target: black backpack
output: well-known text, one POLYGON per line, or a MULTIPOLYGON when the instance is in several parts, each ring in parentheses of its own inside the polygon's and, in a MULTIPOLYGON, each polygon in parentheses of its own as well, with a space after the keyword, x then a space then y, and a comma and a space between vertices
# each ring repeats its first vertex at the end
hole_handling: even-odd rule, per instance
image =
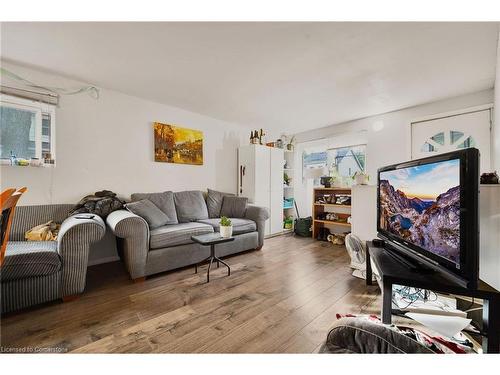
POLYGON ((295 221, 294 231, 296 235, 304 237, 311 237, 312 235, 311 227, 312 225, 312 217, 307 217, 305 218, 297 218, 295 221))

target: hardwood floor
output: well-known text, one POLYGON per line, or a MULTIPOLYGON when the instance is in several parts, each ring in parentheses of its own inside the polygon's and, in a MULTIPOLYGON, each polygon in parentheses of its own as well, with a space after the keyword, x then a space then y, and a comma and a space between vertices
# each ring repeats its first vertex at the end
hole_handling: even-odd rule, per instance
POLYGON ((150 277, 143 283, 132 283, 119 262, 90 267, 86 290, 81 299, 67 303, 56 302, 2 317, 0 334, 2 347, 57 347, 69 352, 101 353, 105 352, 224 353, 315 353, 323 342, 336 313, 378 313, 380 298, 377 286, 367 287, 362 280, 352 277, 345 248, 304 238, 283 236, 267 239, 262 250, 249 252, 228 258, 232 275, 227 278, 224 266, 211 273, 211 282, 206 284, 206 265, 194 275, 194 267, 150 277))

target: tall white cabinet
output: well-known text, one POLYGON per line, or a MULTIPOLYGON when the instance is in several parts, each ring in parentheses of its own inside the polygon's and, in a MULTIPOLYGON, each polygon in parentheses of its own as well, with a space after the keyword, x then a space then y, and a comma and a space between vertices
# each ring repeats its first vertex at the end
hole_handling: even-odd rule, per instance
POLYGON ((283 230, 283 173, 284 153, 283 149, 269 147, 261 145, 248 145, 238 148, 238 195, 248 198, 250 203, 269 208, 270 216, 266 223, 266 235, 280 234, 283 230))

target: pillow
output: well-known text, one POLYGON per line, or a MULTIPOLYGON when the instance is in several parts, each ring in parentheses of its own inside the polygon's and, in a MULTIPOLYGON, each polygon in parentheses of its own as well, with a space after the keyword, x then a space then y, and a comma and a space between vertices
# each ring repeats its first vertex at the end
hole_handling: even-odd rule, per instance
POLYGON ((206 201, 208 210, 209 218, 219 218, 223 202, 224 196, 234 196, 234 194, 229 193, 225 193, 209 189, 208 188, 208 193, 206 201))
POLYGON ((197 220, 208 219, 208 213, 207 206, 205 200, 201 191, 184 191, 180 192, 174 192, 174 198, 175 206, 177 214, 178 221, 182 223, 195 221, 197 220))
POLYGON ((124 206, 131 212, 145 219, 151 229, 157 228, 164 225, 168 223, 169 219, 165 213, 161 210, 153 203, 149 199, 145 199, 129 203, 124 206))
POLYGON ((371 318, 346 317, 336 321, 329 332, 325 343, 320 350, 322 353, 343 353, 347 352, 352 353, 390 353, 394 354, 413 353, 428 353, 432 355, 433 351, 420 343, 390 328, 390 326, 382 324, 371 318))
POLYGON ((364 353, 395 353, 399 352, 410 353, 472 353, 474 352, 472 343, 460 332, 455 338, 446 338, 438 336, 432 336, 420 330, 410 327, 398 325, 389 325, 383 324, 377 316, 373 315, 336 314, 338 321, 331 330, 323 349, 332 349, 336 352, 337 348, 345 349, 351 352, 364 353))
POLYGON ((150 201, 156 205, 168 218, 168 222, 165 224, 177 224, 178 222, 176 210, 174 202, 173 193, 174 192, 169 191, 158 193, 135 193, 131 195, 131 201, 138 201, 146 199, 150 201))
POLYGON ((223 196, 223 202, 221 210, 220 215, 233 218, 245 218, 246 209, 248 198, 243 197, 227 196, 223 196))

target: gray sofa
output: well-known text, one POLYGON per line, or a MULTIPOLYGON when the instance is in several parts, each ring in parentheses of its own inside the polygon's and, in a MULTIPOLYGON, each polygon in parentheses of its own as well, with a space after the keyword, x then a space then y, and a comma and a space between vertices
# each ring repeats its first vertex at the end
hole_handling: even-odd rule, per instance
POLYGON ((252 249, 259 249, 263 246, 265 221, 269 218, 268 208, 247 205, 243 211, 223 205, 224 197, 233 195, 209 190, 207 195, 197 191, 132 194, 132 201, 151 200, 169 219, 169 223, 153 229, 144 218, 127 210, 119 210, 111 213, 106 220, 109 227, 118 239, 118 249, 132 280, 142 281, 146 276, 191 265, 201 261, 209 256, 210 248, 193 242, 190 236, 216 232, 219 228, 220 215, 224 210, 228 213, 237 212, 239 217, 232 217, 228 215, 232 220, 234 241, 217 245, 217 255, 221 257, 252 249))
POLYGON ((55 205, 17 206, 11 228, 4 261, 0 271, 1 287, 1 309, 2 313, 13 311, 37 304, 57 299, 70 300, 76 298, 85 288, 89 250, 91 245, 103 237, 106 227, 102 219, 96 216, 92 219, 77 219, 73 216, 67 217, 74 205, 62 204, 55 205), (51 220, 61 224, 57 241, 25 241, 24 236, 27 230, 51 220))

